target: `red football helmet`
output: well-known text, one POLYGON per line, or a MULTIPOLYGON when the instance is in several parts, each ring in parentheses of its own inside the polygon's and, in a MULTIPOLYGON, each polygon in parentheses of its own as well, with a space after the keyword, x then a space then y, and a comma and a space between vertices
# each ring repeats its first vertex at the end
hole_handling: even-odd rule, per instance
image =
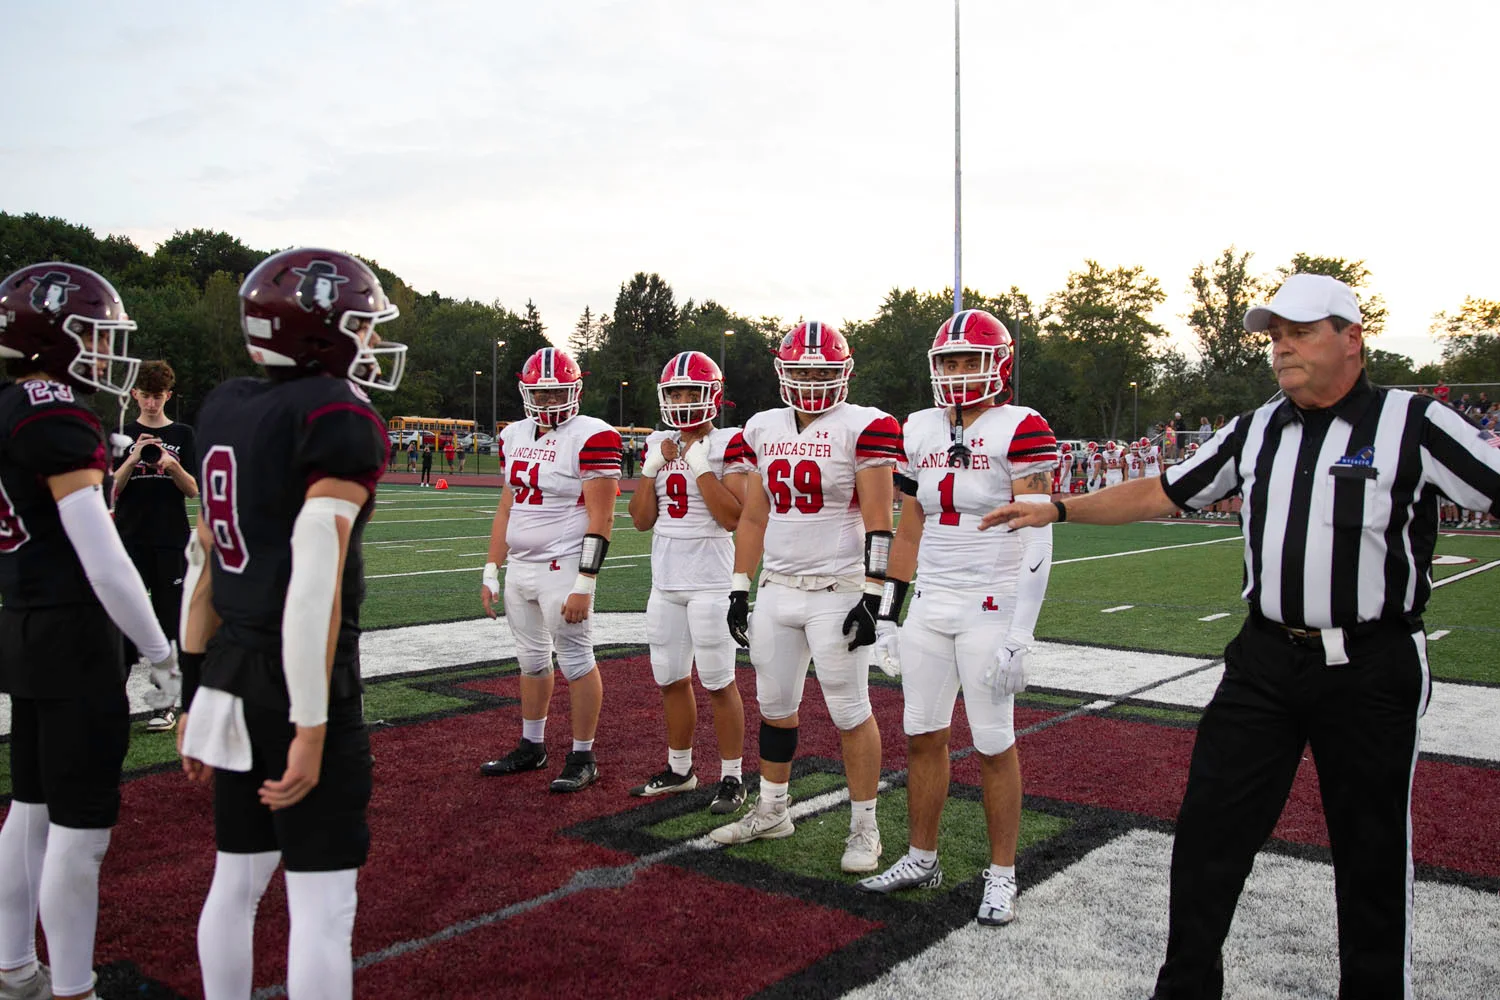
POLYGON ((1087 451, 1092 454, 1098 451, 1098 444, 1094 441, 1088 441, 1086 447, 1087 451))
POLYGON ((249 273, 240 289, 241 313, 247 349, 253 361, 269 369, 268 375, 287 369, 335 375, 369 388, 396 390, 403 374, 407 348, 404 344, 383 342, 373 346, 375 325, 395 319, 400 311, 387 298, 376 275, 366 264, 351 255, 322 249, 296 247, 270 256, 249 273))
POLYGON ((662 421, 669 427, 677 429, 689 428, 712 421, 721 410, 723 394, 723 377, 719 366, 703 352, 685 351, 674 356, 662 370, 657 389, 662 421), (698 389, 698 398, 695 402, 675 403, 669 398, 671 391, 682 389, 698 389))
POLYGON ((1150 446, 1150 441, 1148 437, 1143 437, 1138 441, 1138 446, 1142 449, 1148 449, 1150 446))
POLYGON ((1010 378, 1013 362, 1013 342, 1008 330, 996 317, 982 310, 962 310, 940 325, 928 354, 935 405, 942 407, 957 405, 972 406, 1004 394, 1008 400, 1010 378), (943 355, 978 353, 981 365, 979 371, 944 373, 943 355))
POLYGON ((776 354, 774 365, 779 381, 781 400, 796 410, 806 413, 822 413, 845 401, 854 364, 851 352, 843 335, 830 325, 815 321, 808 321, 798 325, 783 338, 776 354), (818 375, 831 375, 825 379, 818 375))
POLYGON ((574 359, 567 353, 557 348, 548 347, 538 350, 529 357, 520 374, 520 388, 525 412, 541 427, 548 428, 556 427, 577 414, 580 407, 583 373, 574 359), (561 402, 554 399, 544 402, 539 398, 543 393, 564 395, 561 402))
POLYGON ((1060 446, 1060 450, 1063 452, 1070 452, 1072 451, 1070 443, 1064 442, 1060 446))
POLYGON ((26 267, 8 276, 0 286, 0 357, 15 362, 9 366, 14 375, 39 371, 85 392, 103 390, 123 397, 134 383, 140 361, 128 354, 128 334, 138 326, 127 317, 119 294, 107 280, 89 268, 62 262, 47 262, 26 267))

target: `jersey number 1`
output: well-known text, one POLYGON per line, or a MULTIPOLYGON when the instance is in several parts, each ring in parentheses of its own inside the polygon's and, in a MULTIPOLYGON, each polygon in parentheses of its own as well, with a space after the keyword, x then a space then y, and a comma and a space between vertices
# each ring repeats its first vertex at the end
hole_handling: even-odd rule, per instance
POLYGON ((948 526, 960 524, 960 516, 954 504, 954 489, 956 474, 950 472, 939 481, 938 489, 941 511, 939 519, 939 524, 948 526))

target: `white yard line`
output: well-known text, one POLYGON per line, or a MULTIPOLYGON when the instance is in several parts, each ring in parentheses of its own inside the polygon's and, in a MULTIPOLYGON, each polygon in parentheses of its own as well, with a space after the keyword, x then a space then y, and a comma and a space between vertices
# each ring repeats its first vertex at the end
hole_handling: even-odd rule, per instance
POLYGON ((1440 629, 1428 634, 1426 638, 1430 642, 1436 641, 1441 639, 1449 634, 1451 630, 1445 629, 1440 629))
POLYGON ((1100 610, 1103 614, 1109 614, 1131 609, 1135 606, 1132 605, 1122 605, 1100 610))
POLYGON ((1237 534, 1232 536, 1205 541, 1179 544, 1118 552, 1053 561, 1052 566, 1056 566, 1151 553, 1179 549, 1217 544, 1225 541, 1240 540, 1242 536, 1237 534))
POLYGON ((1487 571, 1500 566, 1500 560, 1496 560, 1445 578, 1439 581, 1434 582, 1432 586, 1434 590, 1438 588, 1487 571))
POLYGON ((1230 613, 1217 613, 1198 618, 1199 622, 1210 622, 1225 618, 1230 617, 1230 613))
MULTIPOLYGON (((366 574, 365 579, 370 580, 407 577, 423 575, 437 575, 453 573, 476 572, 472 566, 460 568, 380 574, 366 574)), ((613 568, 611 564, 628 561, 650 558, 650 553, 632 555, 625 555, 614 557, 608 557, 605 561, 604 568, 613 568)), ((504 573, 505 567, 501 565, 500 570, 504 573)), ((430 550, 434 551, 447 551, 445 550, 430 550)), ((483 555, 488 553, 479 553, 483 555)))

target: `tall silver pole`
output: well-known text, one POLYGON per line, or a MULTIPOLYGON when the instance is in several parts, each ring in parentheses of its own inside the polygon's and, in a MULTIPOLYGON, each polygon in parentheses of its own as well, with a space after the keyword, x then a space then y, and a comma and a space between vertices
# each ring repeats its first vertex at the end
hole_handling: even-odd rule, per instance
POLYGON ((954 272, 953 295, 955 315, 962 310, 961 241, 961 168, 960 45, 959 16, 960 0, 955 0, 954 12, 955 18, 955 181, 954 186, 955 208, 954 233, 954 272))
POLYGON ((496 434, 494 425, 498 423, 497 390, 498 344, 492 337, 492 344, 492 407, 491 412, 492 416, 490 434, 496 434))

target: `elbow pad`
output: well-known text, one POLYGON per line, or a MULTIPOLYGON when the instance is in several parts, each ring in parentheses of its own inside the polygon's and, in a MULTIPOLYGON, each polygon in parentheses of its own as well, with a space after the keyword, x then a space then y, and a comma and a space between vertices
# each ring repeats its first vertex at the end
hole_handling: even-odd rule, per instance
POLYGON ((113 621, 151 663, 162 663, 171 655, 171 646, 155 615, 139 572, 128 556, 104 502, 102 488, 95 486, 74 491, 57 502, 60 521, 98 600, 113 621))
MULTIPOLYGON (((1009 638, 1028 647, 1034 640, 1034 630, 1049 579, 1052 553, 1052 524, 1041 527, 1023 528, 1018 531, 1022 562, 1018 572, 1016 608, 1012 619, 1009 638)), ((1025 495, 1014 498, 1017 502, 1038 503, 1050 503, 1050 496, 1025 495)))
POLYGON ((327 722, 328 694, 328 648, 336 590, 339 585, 339 534, 337 520, 343 517, 352 527, 360 510, 353 502, 320 495, 306 500, 294 524, 291 541, 292 565, 282 623, 282 650, 283 670, 290 703, 289 720, 296 725, 310 728, 327 722))

